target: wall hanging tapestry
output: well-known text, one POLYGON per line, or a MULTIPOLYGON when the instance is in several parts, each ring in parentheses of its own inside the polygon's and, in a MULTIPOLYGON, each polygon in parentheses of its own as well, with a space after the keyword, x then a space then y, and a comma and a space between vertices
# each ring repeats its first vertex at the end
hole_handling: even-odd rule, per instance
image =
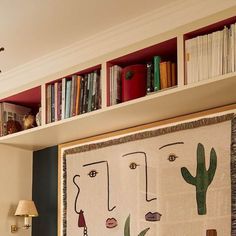
POLYGON ((108 137, 104 139, 82 144, 65 146, 61 150, 61 178, 60 176, 62 199, 60 204, 61 214, 60 234, 64 236, 145 236, 183 236, 216 235, 221 236, 236 235, 236 224, 235 220, 236 212, 235 198, 236 186, 236 164, 235 160, 236 152, 236 120, 233 114, 205 118, 161 128, 154 127, 148 130, 120 136, 108 137))

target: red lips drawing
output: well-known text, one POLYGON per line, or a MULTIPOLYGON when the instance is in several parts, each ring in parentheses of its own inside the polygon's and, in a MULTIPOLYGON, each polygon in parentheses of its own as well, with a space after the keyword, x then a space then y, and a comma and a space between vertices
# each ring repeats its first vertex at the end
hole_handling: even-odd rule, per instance
POLYGON ((117 220, 114 218, 108 218, 106 221, 106 227, 109 228, 113 228, 117 226, 117 220))

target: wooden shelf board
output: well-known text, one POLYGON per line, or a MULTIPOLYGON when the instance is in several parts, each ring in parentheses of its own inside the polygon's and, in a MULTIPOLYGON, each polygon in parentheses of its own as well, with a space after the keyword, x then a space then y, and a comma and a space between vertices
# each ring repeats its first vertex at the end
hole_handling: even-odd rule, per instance
POLYGON ((0 144, 12 145, 23 148, 33 150, 39 150, 51 146, 96 135, 113 131, 127 128, 175 117, 209 109, 236 103, 236 73, 231 73, 220 77, 199 82, 200 83, 169 89, 134 100, 99 110, 74 117, 68 119, 27 130, 0 138, 0 144))

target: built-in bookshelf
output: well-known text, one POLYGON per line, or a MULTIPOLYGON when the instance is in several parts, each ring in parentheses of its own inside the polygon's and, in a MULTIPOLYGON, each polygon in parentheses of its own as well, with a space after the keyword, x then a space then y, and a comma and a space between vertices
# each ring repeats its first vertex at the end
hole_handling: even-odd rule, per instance
MULTIPOLYGON (((201 20, 164 34, 156 36, 133 45, 128 48, 121 49, 90 61, 86 64, 76 66, 58 75, 53 75, 49 78, 44 79, 34 86, 30 86, 26 89, 2 98, 0 102, 7 102, 30 107, 34 116, 38 113, 41 106, 41 124, 34 128, 0 137, 0 143, 4 143, 35 150, 61 143, 127 128, 197 112, 225 106, 229 109, 236 103, 236 66, 233 62, 236 62, 236 17, 230 13, 228 17, 206 18, 203 25, 201 20), (225 32, 229 36, 231 31, 235 33, 221 42, 219 37, 220 48, 224 48, 228 41, 227 48, 231 48, 228 55, 223 51, 217 56, 222 55, 222 63, 217 66, 222 66, 221 73, 205 77, 198 76, 196 80, 189 77, 194 73, 189 71, 188 60, 192 51, 188 48, 189 40, 197 39, 200 43, 195 45, 195 50, 203 53, 196 61, 206 61, 209 55, 205 53, 203 49, 212 46, 206 39, 206 35, 210 38, 216 32, 225 32), (235 65, 231 70, 224 70, 224 60, 223 55, 229 59, 230 65, 235 65)), ((209 62, 205 63, 198 63, 190 68, 200 71, 210 70, 209 62)), ((223 38, 225 33, 221 33, 223 38)), ((211 49, 211 59, 213 54, 211 49)))
POLYGON ((176 67, 177 63, 177 39, 176 37, 162 42, 122 56, 111 60, 107 62, 107 86, 108 90, 107 95, 107 106, 113 105, 147 95, 153 92, 158 92, 164 89, 172 87, 177 85, 176 67))

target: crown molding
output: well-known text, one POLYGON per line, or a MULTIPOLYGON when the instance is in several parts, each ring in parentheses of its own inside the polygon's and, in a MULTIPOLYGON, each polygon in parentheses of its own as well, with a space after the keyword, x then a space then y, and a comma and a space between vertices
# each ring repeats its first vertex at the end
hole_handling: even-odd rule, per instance
POLYGON ((110 28, 92 36, 61 49, 29 62, 23 65, 19 66, 0 75, 0 94, 5 93, 14 89, 28 84, 48 76, 85 62, 108 53, 135 43, 151 37, 168 31, 191 22, 221 11, 231 7, 236 6, 235 0, 178 0, 173 3, 164 6, 164 7, 156 9, 146 14, 110 28))

